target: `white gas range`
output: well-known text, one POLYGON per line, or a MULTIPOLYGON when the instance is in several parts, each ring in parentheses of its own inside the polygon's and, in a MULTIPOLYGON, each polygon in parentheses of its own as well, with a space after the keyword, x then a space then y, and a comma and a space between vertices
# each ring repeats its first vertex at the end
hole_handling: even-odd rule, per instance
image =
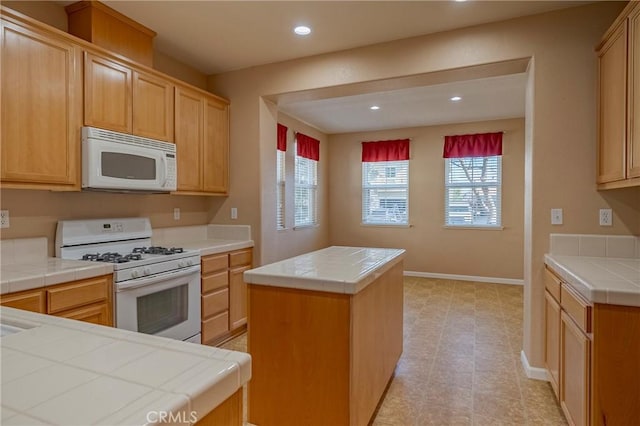
POLYGON ((123 218, 119 219, 105 219, 58 221, 56 236, 56 256, 67 259, 106 262, 113 263, 114 273, 115 309, 114 307, 115 327, 139 332, 200 343, 200 256, 199 251, 151 246, 152 227, 148 218, 123 218))

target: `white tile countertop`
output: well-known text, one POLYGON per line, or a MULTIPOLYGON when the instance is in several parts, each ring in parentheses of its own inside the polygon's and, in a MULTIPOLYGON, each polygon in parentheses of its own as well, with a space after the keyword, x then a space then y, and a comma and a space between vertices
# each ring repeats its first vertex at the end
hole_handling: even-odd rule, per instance
POLYGON ((162 228, 154 229, 152 239, 153 243, 158 245, 173 246, 179 246, 186 249, 199 250, 202 257, 203 256, 252 247, 254 246, 254 242, 251 238, 251 233, 250 226, 246 225, 196 225, 192 226, 162 228))
POLYGON ((243 272, 245 282, 253 284, 338 293, 356 294, 398 262, 404 258, 405 249, 334 246, 305 254, 243 272))
POLYGON ((0 241, 0 294, 4 294, 33 289, 56 284, 99 276, 113 273, 113 268, 112 264, 96 263, 77 260, 66 260, 58 258, 47 257, 47 238, 30 238, 0 241))
POLYGON ((248 382, 251 376, 251 359, 248 354, 189 343, 4 307, 0 307, 0 314, 3 324, 16 325, 27 329, 0 338, 0 354, 2 366, 1 424, 6 425, 143 425, 157 422, 159 413, 173 413, 174 419, 186 420, 186 425, 206 415, 248 382))
POLYGON ((551 252, 545 255, 545 263, 553 269, 563 280, 569 284, 588 300, 594 303, 634 306, 640 307, 640 238, 631 236, 614 236, 559 234, 551 234, 551 252))

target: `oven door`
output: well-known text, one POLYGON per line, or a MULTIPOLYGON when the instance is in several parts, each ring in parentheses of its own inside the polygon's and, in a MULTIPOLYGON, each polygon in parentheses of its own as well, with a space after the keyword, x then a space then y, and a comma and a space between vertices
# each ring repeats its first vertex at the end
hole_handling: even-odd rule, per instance
POLYGON ((197 340, 201 330, 200 285, 200 265, 175 271, 128 281, 116 284, 116 327, 123 329, 181 340, 197 340))

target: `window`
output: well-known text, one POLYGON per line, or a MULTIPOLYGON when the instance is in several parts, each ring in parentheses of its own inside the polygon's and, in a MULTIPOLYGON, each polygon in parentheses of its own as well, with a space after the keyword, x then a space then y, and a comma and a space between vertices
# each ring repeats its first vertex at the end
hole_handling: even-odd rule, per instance
POLYGON ((276 198, 276 203, 277 229, 285 229, 285 164, 286 152, 284 151, 277 150, 276 181, 277 179, 276 198))
POLYGON ((501 156, 448 158, 445 159, 445 225, 452 226, 459 226, 496 227, 501 226, 501 156))
POLYGON ((408 183, 409 151, 409 139, 387 141, 367 142, 362 142, 362 223, 377 225, 408 225, 408 183))
POLYGON ((408 160, 401 161, 363 162, 363 176, 362 223, 367 224, 389 224, 404 225, 408 224, 408 160))
POLYGON ((286 150, 287 140, 286 142, 288 128, 278 122, 277 127, 277 141, 276 174, 276 221, 277 229, 285 229, 285 191, 286 171, 285 167, 286 159, 286 150))
POLYGON ((319 141, 297 132, 296 137, 295 176, 295 211, 294 218, 296 227, 312 226, 318 224, 317 175, 317 166, 319 158, 319 141))

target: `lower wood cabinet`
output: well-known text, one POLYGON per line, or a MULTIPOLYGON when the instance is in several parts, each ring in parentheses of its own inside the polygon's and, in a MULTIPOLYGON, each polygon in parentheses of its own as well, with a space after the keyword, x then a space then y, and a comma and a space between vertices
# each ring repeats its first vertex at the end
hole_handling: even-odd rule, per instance
POLYGON ((243 272, 252 267, 252 248, 248 248, 225 253, 203 256, 201 260, 201 310, 202 344, 217 345, 242 332, 246 329, 247 317, 247 286, 243 278, 243 272))
POLYGON ((547 369, 550 382, 553 390, 557 397, 559 397, 559 384, 560 380, 559 376, 560 364, 560 332, 561 310, 559 302, 547 291, 545 293, 545 330, 546 334, 545 349, 545 366, 547 369))
POLYGON ((96 277, 29 290, 0 296, 0 305, 42 313, 103 325, 113 326, 113 314, 112 275, 105 275, 96 277))
POLYGON ((569 423, 573 425, 589 425, 590 362, 591 354, 591 339, 582 331, 564 310, 561 314, 561 351, 560 404, 569 423))
POLYGON ((588 302, 568 284, 563 282, 552 270, 547 268, 545 282, 545 330, 545 363, 550 380, 568 422, 572 425, 626 425, 637 424, 640 417, 640 307, 592 303, 588 302))

